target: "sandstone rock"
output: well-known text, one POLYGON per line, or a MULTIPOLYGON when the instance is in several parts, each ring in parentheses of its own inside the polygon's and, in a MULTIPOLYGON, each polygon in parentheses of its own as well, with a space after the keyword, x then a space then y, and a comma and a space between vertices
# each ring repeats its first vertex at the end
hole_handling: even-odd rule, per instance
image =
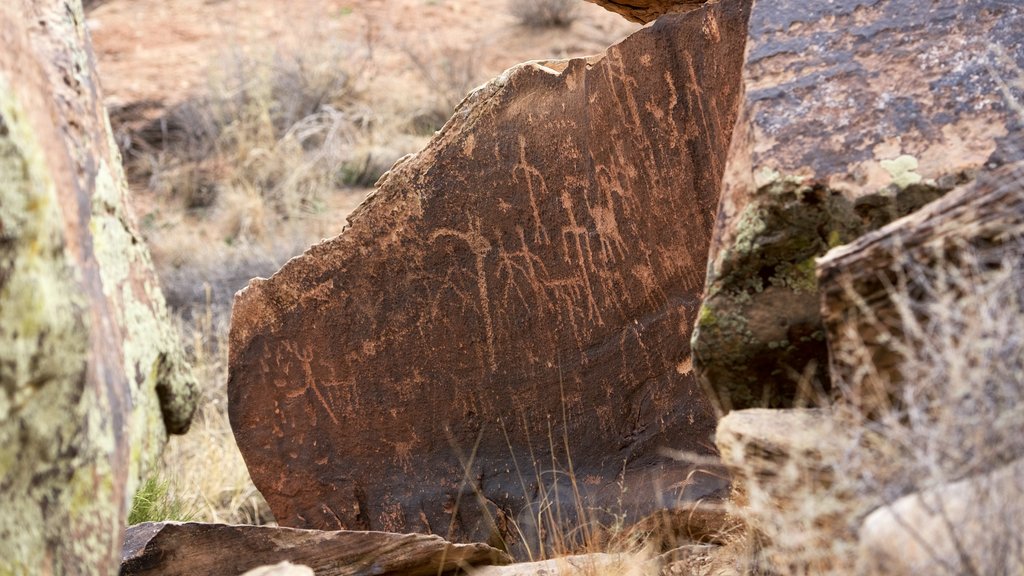
POLYGON ((828 573, 849 561, 843 553, 855 544, 855 526, 850 519, 860 518, 877 505, 877 501, 857 492, 856 487, 845 474, 848 470, 838 465, 857 444, 853 432, 842 429, 830 413, 819 409, 794 409, 782 410, 749 409, 731 412, 719 421, 716 440, 723 462, 730 470, 733 482, 733 499, 737 514, 747 526, 752 564, 768 573, 787 573, 810 574, 828 573))
MULTIPOLYGON (((984 174, 974 181, 911 215, 830 252, 818 262, 818 280, 822 296, 821 310, 828 338, 832 377, 843 385, 847 400, 869 415, 901 399, 903 358, 901 351, 909 346, 914 349, 930 344, 919 335, 906 335, 903 328, 906 318, 899 312, 915 305, 910 301, 940 298, 924 289, 926 283, 933 283, 944 267, 963 268, 966 274, 970 265, 989 266, 1003 258, 1005 250, 1018 251, 1024 244, 1024 162, 1017 162, 984 174), (978 261, 972 264, 960 261, 965 252, 978 261)), ((944 307, 940 301, 931 303, 932 309, 944 307)), ((980 353, 986 358, 997 351, 987 350, 980 353)), ((979 393, 978 382, 971 382, 975 393, 979 393)), ((942 319, 924 319, 933 323, 942 319)))
POLYGON ((301 527, 418 531, 521 547, 521 532, 536 545, 537 522, 580 523, 577 512, 625 514, 629 522, 664 505, 700 496, 724 483, 660 454, 661 445, 708 454, 715 419, 690 370, 688 343, 702 288, 706 250, 736 99, 746 20, 746 1, 726 0, 683 15, 668 15, 595 59, 522 64, 470 95, 427 149, 396 164, 338 237, 315 246, 267 280, 257 279, 236 296, 230 339, 229 409, 234 433, 255 482, 282 524, 301 527))
POLYGON ((860 541, 859 552, 861 574, 896 576, 926 574, 1024 574, 1024 461, 1018 461, 990 473, 903 497, 892 504, 878 509, 866 518, 859 532, 860 541))
POLYGON ((664 14, 690 11, 698 8, 707 0, 632 0, 628 2, 618 2, 614 0, 586 0, 599 5, 606 9, 619 14, 632 21, 642 23, 647 23, 652 21, 664 14))
POLYGON ((1024 6, 995 0, 890 1, 870 4, 855 0, 840 0, 808 6, 807 2, 753 2, 743 79, 745 93, 730 152, 711 252, 705 299, 693 337, 694 365, 703 382, 725 410, 759 406, 786 407, 828 392, 827 355, 816 295, 814 257, 912 211, 967 180, 986 163, 1002 161, 993 152, 1020 132, 1021 121, 1000 94, 1001 78, 1012 78, 1024 64, 1024 6), (1004 58, 993 57, 1002 45, 1004 58))
POLYGON ((187 430, 197 391, 174 334, 147 252, 127 210, 127 188, 100 95, 80 0, 16 0, 0 3, 0 211, 0 391, 0 568, 0 573, 115 574, 127 508, 140 477, 151 469, 168 435, 187 430))
POLYGON ((830 483, 832 462, 840 457, 841 443, 835 441, 833 421, 826 412, 816 409, 794 409, 786 410, 748 409, 729 413, 720 420, 716 432, 716 443, 723 462, 729 469, 734 479, 734 490, 741 490, 751 481, 756 481, 764 487, 779 491, 779 496, 786 496, 791 487, 773 484, 780 474, 787 473, 786 467, 794 467, 802 481, 830 483))
POLYGON ((284 561, 271 566, 264 566, 252 569, 244 573, 242 576, 316 576, 312 569, 304 565, 297 565, 287 561, 284 561))
POLYGON ((503 553, 483 544, 452 544, 437 536, 340 531, 328 532, 261 526, 161 522, 135 525, 127 529, 120 576, 193 576, 199 574, 238 574, 273 563, 285 561, 308 566, 318 576, 436 576, 455 573, 461 568, 509 561, 503 553))

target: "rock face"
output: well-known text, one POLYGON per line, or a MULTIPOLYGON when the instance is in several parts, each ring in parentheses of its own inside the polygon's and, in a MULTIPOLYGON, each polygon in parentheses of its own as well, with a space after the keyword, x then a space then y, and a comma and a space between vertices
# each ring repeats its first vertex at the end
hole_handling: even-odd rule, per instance
POLYGON ((1024 461, 1018 461, 987 474, 906 496, 889 505, 875 511, 866 518, 859 532, 860 542, 858 557, 863 561, 858 573, 872 575, 910 576, 920 574, 1024 574, 1024 504, 1024 461))
POLYGON ((279 567, 290 571, 310 569, 318 576, 437 576, 456 573, 462 568, 507 562, 508 558, 501 552, 483 544, 452 544, 437 536, 344 531, 328 532, 261 526, 238 526, 215 524, 162 522, 138 524, 129 528, 126 536, 120 576, 192 576, 198 574, 240 574, 272 563, 291 562, 303 567, 279 567))
POLYGON ((1002 160, 993 152, 1020 131, 1021 121, 1001 94, 1002 78, 1013 78, 1014 68, 1024 67, 1024 6, 993 0, 942 0, 937 2, 840 0, 809 7, 805 1, 754 2, 743 79, 745 93, 730 153, 708 269, 707 293, 693 338, 694 361, 698 374, 724 410, 757 406, 788 407, 800 396, 812 398, 829 389, 824 333, 817 309, 814 257, 918 208, 972 177, 977 168, 1002 160))
POLYGON ((99 93, 80 0, 11 1, 0 4, 0 158, 0 510, 0 574, 116 574, 126 509, 141 475, 151 468, 169 433, 185 432, 194 408, 196 388, 172 330, 147 252, 126 210, 126 185, 99 93))
POLYGON ((647 23, 652 21, 664 14, 690 11, 698 8, 707 0, 632 0, 628 2, 619 2, 612 0, 586 0, 599 5, 606 9, 619 14, 631 21, 642 23, 647 23))
POLYGON ((575 509, 620 510, 633 520, 646 510, 711 490, 719 480, 685 481, 690 468, 658 454, 664 444, 708 454, 715 419, 691 371, 688 344, 701 293, 706 253, 737 99, 748 3, 728 0, 682 15, 668 15, 595 59, 520 65, 471 95, 425 151, 404 160, 380 180, 378 190, 351 217, 342 235, 311 248, 268 280, 255 280, 235 298, 230 339, 229 408, 233 429, 252 476, 281 523, 297 527, 429 532, 455 539, 515 543, 538 522, 579 522, 575 509), (559 503, 558 519, 539 513, 545 503, 559 503))

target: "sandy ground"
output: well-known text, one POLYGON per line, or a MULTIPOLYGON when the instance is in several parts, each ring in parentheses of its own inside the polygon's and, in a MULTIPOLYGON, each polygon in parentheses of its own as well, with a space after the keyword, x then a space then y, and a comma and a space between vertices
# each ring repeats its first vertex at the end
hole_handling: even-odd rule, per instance
MULTIPOLYGON (((201 92, 239 53, 325 53, 342 60, 349 54, 369 78, 366 104, 378 110, 409 110, 432 97, 430 82, 423 77, 423 66, 442 68, 447 60, 471 69, 472 87, 523 61, 592 55, 623 38, 640 27, 595 5, 580 0, 576 20, 569 28, 536 29, 520 25, 504 0, 367 0, 359 3, 348 0, 106 0, 88 12, 88 20, 107 106, 111 109, 116 132, 120 121, 136 127, 161 116, 169 107, 201 92), (131 106, 130 114, 117 113, 131 106)), ((217 257, 216 251, 206 250, 229 236, 225 229, 247 215, 237 212, 263 210, 234 199, 205 214, 189 214, 147 191, 144 184, 133 183, 136 218, 155 227, 141 226, 159 268, 188 266, 197 257, 217 257)), ((344 189, 325 197, 326 210, 297 222, 275 224, 273 234, 306 234, 306 244, 339 233, 347 215, 362 201, 369 190, 344 189)), ((414 151, 427 142, 426 136, 399 144, 403 153, 414 151)), ((353 61, 338 61, 338 67, 353 67, 353 61)))
POLYGON ((109 0, 90 12, 88 19, 108 105, 117 106, 146 101, 172 104, 201 86, 211 65, 234 50, 273 46, 297 49, 314 42, 337 42, 373 50, 373 60, 380 74, 400 78, 414 71, 409 52, 430 59, 433 52, 443 48, 473 50, 483 75, 491 78, 510 66, 529 60, 578 56, 597 53, 639 27, 593 4, 580 2, 577 21, 568 29, 531 29, 518 25, 504 1, 458 0, 369 0, 357 3, 343 0, 109 0))

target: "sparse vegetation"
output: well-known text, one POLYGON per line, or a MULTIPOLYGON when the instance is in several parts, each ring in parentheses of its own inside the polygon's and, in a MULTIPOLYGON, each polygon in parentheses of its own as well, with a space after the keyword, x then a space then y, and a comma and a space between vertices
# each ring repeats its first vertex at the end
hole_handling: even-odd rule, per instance
MULTIPOLYGON (((828 411, 821 437, 829 439, 833 459, 785 460, 768 479, 753 472, 744 475, 745 497, 741 512, 756 525, 769 527, 770 541, 758 542, 759 553, 748 559, 750 571, 785 568, 787 574, 853 574, 858 563, 856 532, 865 516, 877 507, 894 502, 902 496, 976 476, 1024 455, 1024 336, 1019 327, 1024 314, 1024 240, 1009 244, 998 258, 984 257, 966 248, 932 268, 906 258, 901 264, 905 271, 888 295, 898 315, 897 330, 879 320, 876 325, 890 351, 899 355, 901 383, 897 388, 875 363, 874 348, 864 343, 859 332, 848 333, 838 362, 859 368, 851 381, 839 383, 846 396, 828 411), (898 390, 882 410, 866 412, 858 407, 864 390, 898 390), (785 505, 780 507, 780 494, 785 494, 785 505)), ((953 518, 957 530, 965 524, 1007 526, 1006 514, 1024 515, 1024 508, 1004 504, 1017 501, 1013 495, 976 494, 971 503, 973 518, 953 518)), ((995 528, 982 543, 971 541, 967 557, 988 557, 1000 553, 1016 553, 1024 543, 1019 534, 995 528)), ((874 311, 865 304, 860 313, 871 315, 874 311)), ((1018 482, 1018 493, 1024 493, 1024 484, 1018 482)))
POLYGON ((185 500, 174 490, 169 482, 155 477, 150 477, 143 483, 134 496, 127 524, 132 525, 145 522, 174 521, 191 521, 195 515, 189 503, 185 500))
MULTIPOLYGON (((143 214, 143 228, 154 236, 224 209, 231 214, 220 221, 215 248, 205 252, 205 240, 163 239, 161 277, 205 394, 191 432, 170 442, 161 471, 142 486, 134 501, 129 522, 170 519, 262 524, 274 519, 249 478, 226 417, 226 338, 231 295, 253 276, 268 275, 311 242, 341 230, 341 217, 321 226, 317 219, 330 195, 344 187, 369 187, 399 158, 444 124, 463 97, 483 79, 478 46, 405 50, 401 60, 425 88, 403 111, 377 109, 367 91, 377 72, 371 48, 337 44, 326 47, 310 45, 307 52, 233 53, 212 71, 206 88, 140 129, 123 131, 120 140, 135 185, 189 212, 151 224, 143 214), (288 235, 285 221, 302 231, 288 235)), ((770 478, 748 484, 738 512, 771 529, 771 541, 749 533, 729 536, 728 552, 749 573, 766 573, 784 567, 787 574, 848 574, 857 571, 856 530, 867 513, 904 495, 969 477, 1024 456, 1024 337, 1019 326, 1024 314, 1024 244, 1015 244, 997 260, 985 259, 968 250, 934 270, 910 261, 889 295, 898 313, 900 330, 887 340, 902 362, 902 387, 881 412, 866 414, 857 408, 863 390, 890 390, 892 384, 876 366, 870 348, 850 333, 843 363, 862 366, 854 381, 839 383, 845 398, 827 410, 829 437, 843 458, 827 463, 828 482, 820 482, 821 461, 788 461, 770 478), (777 507, 778 493, 787 492, 789 507, 777 507)), ((504 518, 537 560, 584 552, 624 552, 637 558, 633 571, 654 551, 643 549, 637 534, 624 531, 619 511, 583 509, 569 455, 553 461, 529 481, 540 487, 540 502, 516 519, 504 518)), ((577 19, 578 0, 527 0, 510 2, 509 11, 527 28, 566 28, 577 19)), ((1021 510, 998 505, 1019 496, 978 494, 974 510, 997 528, 1021 510)), ((1021 534, 1000 531, 991 542, 967 544, 989 555, 1016 552, 1024 543, 1021 534)))
POLYGON ((226 191, 255 196, 283 218, 319 210, 326 194, 347 182, 343 181, 347 165, 360 163, 357 152, 361 142, 369 138, 374 120, 370 111, 358 103, 366 64, 356 49, 347 46, 335 45, 300 53, 276 51, 264 56, 238 51, 212 72, 206 93, 190 99, 122 141, 131 177, 145 182, 148 189, 158 194, 180 198, 185 209, 210 209, 226 191))
POLYGON ((575 20, 577 16, 578 2, 574 0, 510 0, 509 5, 509 10, 523 25, 534 28, 562 28, 570 26, 575 20))

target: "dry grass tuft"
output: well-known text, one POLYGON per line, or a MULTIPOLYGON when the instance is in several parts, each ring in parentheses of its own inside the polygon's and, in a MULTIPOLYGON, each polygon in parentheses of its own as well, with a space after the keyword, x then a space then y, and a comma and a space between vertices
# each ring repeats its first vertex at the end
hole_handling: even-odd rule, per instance
POLYGON ((360 101, 367 69, 365 52, 347 45, 329 45, 298 53, 278 50, 265 55, 237 52, 225 58, 217 69, 213 70, 205 92, 173 108, 167 114, 120 140, 131 178, 158 195, 179 198, 185 209, 208 209, 232 193, 257 197, 282 218, 321 210, 324 194, 348 184, 346 167, 359 162, 358 148, 373 136, 374 116, 360 101))
POLYGON ((533 28, 565 28, 571 26, 577 17, 578 2, 574 0, 511 0, 508 5, 510 13, 517 18, 522 25, 533 28))

